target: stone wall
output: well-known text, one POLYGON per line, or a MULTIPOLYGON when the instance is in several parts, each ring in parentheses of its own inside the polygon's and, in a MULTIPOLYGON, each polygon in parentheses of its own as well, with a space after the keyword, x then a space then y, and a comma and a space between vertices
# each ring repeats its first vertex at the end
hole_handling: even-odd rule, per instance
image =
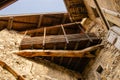
MULTIPOLYGON (((109 10, 115 11, 116 12, 120 12, 120 0, 97 0, 99 5, 100 5, 101 8, 105 8, 109 10)), ((86 0, 90 3, 88 4, 92 6, 95 7, 94 1, 92 0, 86 0)))
POLYGON ((106 45, 104 46, 106 47, 101 50, 96 52, 97 57, 95 59, 91 60, 89 64, 87 66, 84 72, 83 73, 84 77, 83 75, 84 79, 82 80, 120 80, 120 51, 119 51, 112 45, 105 40, 103 44, 106 45))

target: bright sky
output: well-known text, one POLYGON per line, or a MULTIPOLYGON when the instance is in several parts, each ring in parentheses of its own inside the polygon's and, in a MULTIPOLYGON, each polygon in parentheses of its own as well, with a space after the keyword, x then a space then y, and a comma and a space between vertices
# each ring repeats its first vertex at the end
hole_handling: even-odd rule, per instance
POLYGON ((1 10, 0 11, 0 15, 5 15, 10 14, 8 15, 13 14, 27 14, 36 13, 34 14, 41 13, 47 13, 52 12, 50 13, 59 12, 67 12, 64 4, 63 0, 18 0, 18 1, 7 7, 1 10))

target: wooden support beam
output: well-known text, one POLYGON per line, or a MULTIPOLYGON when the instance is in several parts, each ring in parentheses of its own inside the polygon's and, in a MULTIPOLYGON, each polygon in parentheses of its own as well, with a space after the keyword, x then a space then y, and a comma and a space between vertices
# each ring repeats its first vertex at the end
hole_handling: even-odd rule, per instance
POLYGON ((94 2, 96 6, 97 11, 102 20, 106 26, 106 27, 109 31, 110 25, 104 15, 103 11, 102 11, 100 6, 99 5, 97 0, 94 0, 94 2))
MULTIPOLYGON (((37 28, 39 29, 27 30, 28 32, 27 33, 28 35, 34 33, 39 32, 43 32, 43 28, 37 28)), ((48 30, 56 29, 61 27, 61 25, 54 25, 56 26, 51 26, 45 28, 48 30)), ((61 24, 65 27, 68 27, 72 25, 77 25, 74 23, 68 23, 66 24, 61 24)), ((26 31, 22 31, 21 33, 20 31, 20 34, 24 34, 25 32, 26 31)), ((79 23, 81 22, 76 22, 79 23)))
POLYGON ((69 41, 66 35, 65 29, 64 28, 62 24, 61 23, 61 27, 65 38, 67 45, 69 42, 69 41))
POLYGON ((95 15, 92 9, 89 5, 87 0, 83 0, 84 3, 88 12, 88 15, 91 20, 95 21, 96 19, 95 15))
POLYGON ((24 80, 24 78, 18 74, 10 67, 4 62, 0 60, 0 66, 8 71, 18 80, 24 80))
POLYGON ((93 51, 99 48, 103 48, 103 45, 94 45, 96 46, 89 47, 82 50, 75 50, 77 51, 73 50, 75 51, 71 50, 24 50, 16 52, 15 53, 20 56, 27 57, 35 57, 42 56, 46 56, 53 57, 51 56, 58 57, 83 57, 94 58, 95 56, 91 54, 88 53, 92 51, 93 51))
MULTIPOLYGON (((88 12, 88 15, 90 19, 101 26, 107 31, 108 30, 106 26, 104 27, 102 23, 101 23, 97 20, 95 15, 93 9, 92 10, 93 5, 89 5, 89 4, 88 0, 83 0, 85 5, 88 12)), ((99 12, 98 7, 99 7, 101 11, 101 9, 98 4, 97 8, 96 8, 100 16, 102 14, 103 16, 102 11, 100 15, 100 10, 99 12)), ((103 20, 102 16, 101 19, 103 20)), ((94 8, 95 8, 95 7, 94 6, 94 8)), ((103 22, 104 24, 104 21, 103 22)), ((109 24, 108 25, 109 27, 109 24)))
POLYGON ((7 29, 10 30, 12 28, 13 24, 13 17, 10 17, 8 21, 8 24, 7 29))
POLYGON ((66 19, 67 19, 67 17, 65 13, 64 15, 61 23, 64 24, 66 19))
POLYGON ((104 12, 106 19, 112 23, 120 27, 120 18, 116 16, 109 14, 105 12, 104 12))
MULTIPOLYGON (((34 46, 37 45, 35 46, 40 45, 38 46, 40 49, 43 43, 43 37, 31 37, 29 38, 24 38, 21 43, 20 45, 20 49, 28 49, 29 47, 29 50, 32 46, 33 44, 34 46)), ((66 42, 65 37, 64 39, 64 35, 54 35, 50 36, 46 36, 45 40, 46 46, 50 46, 57 43, 57 44, 61 44, 62 42, 63 46, 66 42)), ((83 41, 89 41, 89 40, 86 36, 85 34, 68 34, 70 35, 66 35, 70 43, 71 41, 72 43, 79 42, 83 42, 81 41, 85 42, 83 41)), ((99 40, 94 33, 88 33, 88 34, 92 40, 96 41, 99 40)), ((58 45, 58 46, 62 46, 63 47, 62 45, 58 45)))
POLYGON ((46 36, 46 27, 44 27, 44 31, 43 40, 43 50, 45 48, 45 44, 46 36))
POLYGON ((81 31, 82 31, 91 42, 93 41, 85 31, 82 27, 82 25, 81 24, 76 22, 76 23, 81 31))
POLYGON ((36 27, 40 28, 41 26, 43 15, 40 15, 39 17, 38 26, 36 27))

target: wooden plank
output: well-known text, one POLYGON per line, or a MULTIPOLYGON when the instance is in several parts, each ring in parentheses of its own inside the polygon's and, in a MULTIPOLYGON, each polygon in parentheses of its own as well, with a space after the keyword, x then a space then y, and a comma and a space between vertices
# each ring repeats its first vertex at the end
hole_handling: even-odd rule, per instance
POLYGON ((4 62, 2 61, 0 61, 0 66, 7 70, 8 71, 18 80, 24 80, 24 78, 17 73, 10 67, 4 62))
POLYGON ((50 56, 59 57, 87 57, 92 58, 96 56, 93 55, 88 53, 95 50, 99 48, 103 48, 103 45, 94 45, 96 46, 89 47, 82 50, 24 50, 16 52, 15 53, 20 56, 27 57, 31 57, 44 56, 49 56, 52 57, 50 56))
MULTIPOLYGON (((38 44, 42 44, 43 38, 44 37, 32 37, 30 38, 24 38, 21 43, 21 45, 25 45, 38 44)), ((50 36, 46 36, 46 43, 53 43, 62 42, 66 42, 64 38, 64 35, 54 35, 50 36)), ((68 34, 70 35, 66 35, 69 41, 81 41, 88 40, 88 39, 85 34, 68 34)), ((92 38, 90 39, 97 40, 98 39, 94 33, 88 33, 88 35, 92 38)))
POLYGON ((111 22, 115 24, 120 27, 120 18, 116 16, 114 16, 105 12, 104 11, 106 19, 111 22))

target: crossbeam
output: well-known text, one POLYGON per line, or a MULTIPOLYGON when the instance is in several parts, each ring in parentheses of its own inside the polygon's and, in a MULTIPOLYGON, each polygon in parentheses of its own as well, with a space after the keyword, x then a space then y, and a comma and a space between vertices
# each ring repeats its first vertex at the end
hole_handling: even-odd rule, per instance
MULTIPOLYGON (((27 30, 27 32, 28 35, 34 33, 43 32, 44 28, 45 27, 40 28, 31 30, 27 30)), ((56 26, 52 26, 46 27, 46 30, 50 30, 57 29, 61 28, 61 25, 54 25, 56 26)), ((64 26, 62 27, 68 27, 74 25, 76 25, 76 23, 69 23, 65 24, 61 24, 64 26)), ((20 31, 20 34, 24 34, 26 31, 22 31, 21 33, 20 31)), ((76 22, 79 23, 81 22, 76 22)))
POLYGON ((43 56, 56 57, 83 57, 94 58, 95 56, 95 55, 88 53, 95 50, 99 48, 102 48, 104 46, 102 45, 94 45, 96 46, 89 47, 82 50, 24 50, 16 52, 15 53, 20 56, 27 57, 34 57, 43 56))

